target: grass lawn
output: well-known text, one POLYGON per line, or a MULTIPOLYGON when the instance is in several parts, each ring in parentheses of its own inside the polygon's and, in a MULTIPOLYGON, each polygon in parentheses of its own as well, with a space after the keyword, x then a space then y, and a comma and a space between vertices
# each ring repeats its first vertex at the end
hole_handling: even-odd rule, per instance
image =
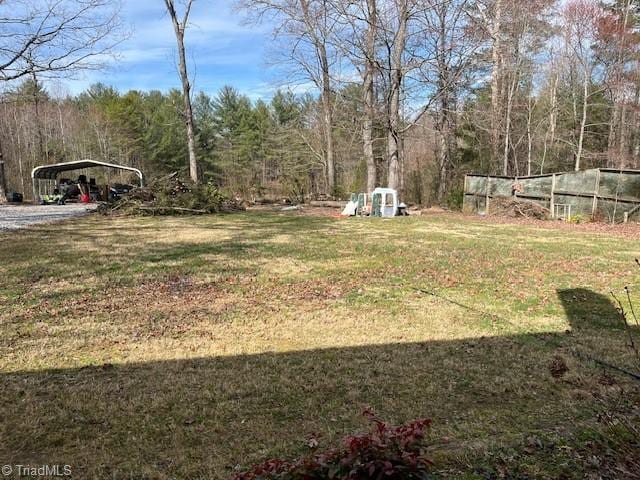
POLYGON ((640 255, 639 241, 611 235, 510 225, 453 215, 376 220, 247 213, 221 216, 135 219, 91 217, 0 236, 0 464, 70 464, 76 478, 226 478, 238 468, 275 456, 295 456, 306 452, 308 435, 316 435, 322 447, 364 427, 361 411, 367 405, 393 424, 421 417, 433 418, 432 455, 444 477, 486 478, 506 472, 514 478, 583 478, 598 466, 588 460, 590 440, 607 433, 596 422, 597 413, 624 388, 624 402, 637 405, 639 383, 586 359, 585 354, 631 369, 634 363, 608 293, 631 283, 640 285, 640 271, 632 261, 640 255), (548 368, 557 355, 566 361, 569 371, 556 379, 548 368))

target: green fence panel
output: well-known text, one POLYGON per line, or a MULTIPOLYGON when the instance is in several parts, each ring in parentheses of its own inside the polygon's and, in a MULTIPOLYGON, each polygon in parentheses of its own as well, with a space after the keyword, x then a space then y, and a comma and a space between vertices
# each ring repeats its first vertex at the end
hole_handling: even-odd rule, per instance
POLYGON ((517 179, 517 183, 522 187, 522 192, 518 193, 525 197, 530 196, 535 196, 547 198, 550 194, 552 183, 552 176, 546 176, 544 177, 522 178, 517 179))
POLYGON ((608 169, 592 169, 578 172, 565 172, 556 174, 530 177, 490 177, 479 175, 468 175, 465 180, 464 212, 485 213, 487 193, 490 198, 501 196, 509 197, 515 195, 525 200, 533 201, 552 211, 551 196, 555 175, 555 186, 553 198, 556 205, 566 205, 571 207, 571 216, 578 215, 589 218, 594 214, 594 198, 595 196, 596 215, 604 220, 620 222, 627 218, 631 220, 640 219, 640 171, 619 171, 608 169))
POLYGON ((561 191, 574 193, 591 194, 595 192, 598 175, 598 169, 593 169, 584 171, 556 174, 556 190, 561 191))
POLYGON ((601 171, 599 194, 606 197, 618 197, 640 199, 640 174, 630 173, 625 173, 606 171, 601 171))

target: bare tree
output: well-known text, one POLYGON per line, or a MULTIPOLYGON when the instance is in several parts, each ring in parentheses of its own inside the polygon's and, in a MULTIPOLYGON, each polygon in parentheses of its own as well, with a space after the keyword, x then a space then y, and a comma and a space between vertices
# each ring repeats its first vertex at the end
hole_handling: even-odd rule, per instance
MULTIPOLYGON (((64 1, 34 0, 27 2, 20 0, 0 0, 0 86, 29 75, 36 75, 42 78, 48 78, 72 75, 80 70, 95 69, 103 67, 107 56, 112 54, 114 48, 122 38, 120 30, 119 5, 111 0, 72 0, 64 1)), ((0 144, 0 201, 6 201, 6 184, 2 147, 0 144)))
POLYGON ((326 26, 329 15, 327 11, 327 2, 321 2, 320 8, 317 8, 312 11, 309 0, 300 0, 300 6, 302 11, 304 24, 315 48, 320 68, 320 72, 321 101, 323 108, 323 112, 326 148, 327 182, 327 187, 330 193, 335 192, 336 180, 335 151, 333 137, 333 103, 331 87, 330 67, 327 49, 328 38, 326 26), (319 30, 316 25, 322 25, 319 30))
POLYGON ((378 10, 377 0, 359 0, 355 1, 333 0, 332 4, 338 22, 345 24, 333 40, 335 47, 340 53, 348 58, 361 78, 363 115, 362 124, 362 150, 365 160, 367 176, 366 183, 367 191, 372 191, 377 185, 377 171, 374 150, 374 128, 378 104, 376 94, 376 83, 380 73, 377 48, 379 35, 378 10))
POLYGON ((405 58, 407 42, 409 34, 409 21, 413 12, 411 0, 395 0, 390 2, 391 8, 387 9, 384 21, 386 46, 388 53, 386 68, 388 77, 387 108, 387 156, 388 174, 387 183, 389 188, 398 189, 401 184, 401 133, 401 114, 403 82, 406 72, 405 58))
POLYGON ((365 45, 363 89, 363 97, 365 112, 365 116, 363 124, 363 151, 365 158, 367 170, 367 191, 370 192, 376 187, 377 181, 377 174, 374 153, 374 141, 373 128, 374 124, 376 107, 375 102, 375 79, 377 70, 376 61, 376 43, 378 23, 378 17, 376 0, 367 0, 366 19, 367 24, 365 45))
MULTIPOLYGON (((580 93, 574 97, 580 99, 579 123, 575 153, 574 171, 580 171, 584 151, 584 144, 587 126, 588 113, 592 96, 600 91, 591 89, 595 67, 595 60, 593 55, 592 48, 596 39, 598 23, 603 14, 602 9, 595 0, 572 0, 566 4, 563 13, 563 18, 566 44, 571 55, 572 63, 577 65, 578 71, 574 73, 578 76, 580 84, 580 93)), ((577 102, 574 102, 574 109, 578 114, 577 102)))
POLYGON ((418 16, 419 30, 424 33, 421 42, 426 47, 422 55, 426 60, 420 69, 421 77, 420 81, 423 88, 432 94, 426 99, 426 107, 433 118, 433 126, 435 130, 436 158, 438 172, 436 182, 436 197, 439 202, 443 200, 457 155, 456 134, 459 96, 481 43, 469 34, 469 21, 467 12, 471 5, 470 0, 423 0, 425 5, 418 16))
MULTIPOLYGON (((490 23, 490 34, 492 42, 491 54, 492 62, 491 85, 491 140, 492 152, 494 159, 497 159, 499 150, 501 121, 502 117, 501 112, 502 107, 501 105, 503 82, 503 74, 504 62, 502 52, 502 8, 503 4, 502 0, 495 0, 492 19, 490 23)), ((503 174, 507 176, 508 170, 508 165, 505 160, 503 164, 503 174)))
POLYGON ((176 37, 179 63, 179 73, 181 78, 184 101, 184 110, 183 114, 187 133, 187 141, 189 161, 190 178, 197 184, 200 180, 196 152, 196 147, 194 127, 194 119, 191 98, 191 88, 186 61, 184 37, 185 33, 187 27, 192 6, 194 0, 184 0, 183 13, 180 20, 177 13, 174 0, 165 0, 165 4, 172 21, 176 37))
POLYGON ((252 15, 255 20, 260 21, 265 17, 270 17, 274 24, 274 36, 278 37, 280 50, 277 61, 294 67, 293 78, 311 82, 318 89, 323 112, 322 125, 324 140, 323 154, 325 166, 325 178, 327 193, 334 193, 336 186, 337 176, 334 139, 334 111, 333 74, 332 70, 335 60, 331 46, 331 39, 337 24, 332 7, 332 2, 328 0, 238 0, 239 7, 252 15))
MULTIPOLYGON (((500 136, 503 120, 504 73, 503 36, 504 10, 506 0, 478 0, 475 5, 477 10, 476 20, 481 31, 488 37, 491 46, 490 51, 491 77, 490 81, 491 95, 490 129, 491 151, 492 160, 497 162, 500 157, 500 136)), ((508 165, 502 164, 503 174, 507 174, 508 165)))
POLYGON ((3 203, 7 201, 7 186, 5 172, 5 166, 3 154, 2 144, 0 141, 0 203, 3 203))
POLYGON ((545 163, 548 155, 549 147, 553 148, 556 141, 556 137, 559 105, 558 98, 558 88, 560 79, 560 75, 558 63, 554 49, 551 47, 548 53, 549 58, 547 75, 548 79, 548 84, 547 88, 549 97, 547 128, 544 135, 543 150, 540 165, 540 174, 544 173, 545 163))
POLYGON ((630 142, 630 129, 628 124, 629 110, 633 109, 635 88, 634 78, 637 74, 637 63, 640 57, 640 39, 637 34, 637 17, 640 7, 632 0, 619 0, 611 3, 603 3, 607 11, 600 19, 598 27, 598 36, 597 49, 598 59, 603 65, 606 71, 604 79, 612 105, 611 117, 609 122, 608 149, 609 162, 611 166, 615 165, 622 169, 631 155, 630 142))

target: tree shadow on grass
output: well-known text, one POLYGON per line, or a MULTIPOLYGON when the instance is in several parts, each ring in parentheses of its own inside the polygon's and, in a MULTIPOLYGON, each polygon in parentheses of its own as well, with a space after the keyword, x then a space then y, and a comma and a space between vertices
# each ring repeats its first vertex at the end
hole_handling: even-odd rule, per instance
MULTIPOLYGON (((245 466, 271 456, 296 455, 306 451, 305 438, 312 433, 318 436, 322 446, 363 427, 359 413, 366 404, 394 423, 421 417, 434 419, 434 440, 445 435, 453 439, 453 448, 459 455, 504 445, 519 446, 532 432, 541 437, 579 434, 594 418, 593 394, 606 397, 608 388, 598 383, 600 369, 567 356, 570 370, 563 378, 553 378, 548 367, 553 357, 587 341, 617 341, 620 332, 615 325, 614 306, 597 293, 582 289, 558 291, 572 326, 572 334, 519 335, 473 338, 462 340, 367 345, 300 351, 155 361, 54 370, 7 373, 0 375, 0 458, 5 464, 71 464, 76 478, 226 478, 237 465, 245 466)), ((553 472, 579 479, 571 464, 553 472)))

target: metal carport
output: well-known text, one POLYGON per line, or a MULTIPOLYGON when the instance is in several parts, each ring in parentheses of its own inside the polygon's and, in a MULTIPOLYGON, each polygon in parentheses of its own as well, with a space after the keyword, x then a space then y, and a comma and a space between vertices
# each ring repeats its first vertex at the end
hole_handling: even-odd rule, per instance
POLYGON ((34 200, 38 200, 40 195, 38 186, 39 180, 57 180, 58 175, 63 172, 75 170, 99 167, 128 171, 135 173, 138 177, 140 181, 140 186, 144 186, 144 176, 141 170, 133 167, 86 159, 82 160, 53 164, 38 166, 33 169, 31 175, 32 179, 34 200))

